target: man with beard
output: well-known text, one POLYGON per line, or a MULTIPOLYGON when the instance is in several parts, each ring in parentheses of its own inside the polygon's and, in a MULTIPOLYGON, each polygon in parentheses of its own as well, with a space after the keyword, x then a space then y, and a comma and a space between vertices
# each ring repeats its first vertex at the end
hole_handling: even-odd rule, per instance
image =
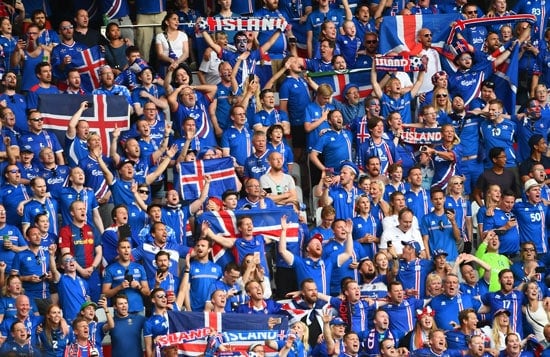
POLYGON ((109 298, 116 296, 118 294, 124 294, 128 300, 128 310, 131 313, 139 313, 143 311, 144 307, 144 299, 149 295, 150 290, 145 270, 141 264, 132 261, 131 250, 131 244, 129 240, 125 239, 121 239, 118 243, 118 261, 109 265, 106 269, 102 286, 102 293, 109 298))
POLYGON ((179 311, 179 307, 176 303, 176 292, 180 285, 181 279, 178 275, 175 275, 170 272, 169 269, 171 265, 170 257, 170 253, 165 251, 159 251, 155 256, 155 263, 157 270, 155 280, 155 284, 153 289, 162 288, 166 292, 167 298, 167 302, 172 305, 172 311, 179 311))
POLYGON ((26 100, 27 102, 27 110, 37 110, 39 106, 39 94, 59 94, 60 90, 56 86, 52 84, 52 65, 47 62, 40 62, 35 66, 34 70, 35 74, 38 78, 38 83, 29 88, 28 91, 26 100))
POLYGON ((17 74, 12 71, 7 71, 3 77, 2 82, 4 90, 2 94, 0 94, 0 104, 11 109, 15 116, 15 126, 17 131, 28 130, 28 125, 26 121, 27 103, 24 96, 16 92, 17 84, 17 74))
POLYGON ((462 157, 460 164, 460 171, 465 178, 464 185, 464 193, 467 195, 471 194, 479 176, 483 169, 481 162, 481 157, 478 157, 479 149, 479 127, 483 117, 478 116, 466 111, 464 101, 461 95, 455 95, 452 100, 452 112, 448 115, 457 135, 461 140, 462 157))
POLYGON ((369 256, 365 256, 359 261, 359 265, 357 269, 359 274, 359 280, 361 292, 361 296, 370 298, 375 299, 384 299, 387 295, 387 286, 385 281, 386 277, 377 273, 374 263, 369 256))
POLYGON ((163 251, 169 253, 170 260, 169 271, 173 276, 179 276, 179 270, 178 266, 180 258, 186 256, 190 248, 179 245, 174 242, 167 242, 167 236, 168 236, 165 223, 157 222, 152 224, 150 233, 153 241, 147 241, 143 242, 137 247, 132 250, 132 254, 134 261, 139 262, 144 266, 149 286, 156 286, 157 268, 155 265, 155 257, 158 252, 163 251))
POLYGON ((343 127, 343 117, 341 112, 337 110, 328 111, 327 120, 330 126, 330 129, 324 132, 313 145, 312 149, 309 155, 310 160, 317 168, 323 172, 328 168, 335 168, 340 167, 341 163, 345 161, 352 161, 351 153, 352 137, 351 133, 343 127), (319 159, 320 154, 324 157, 323 162, 319 159))
POLYGON ((324 309, 328 306, 325 301, 319 299, 318 294, 317 286, 314 279, 310 278, 307 278, 300 282, 300 295, 292 299, 289 303, 289 307, 288 311, 291 315, 295 311, 301 311, 304 313, 293 315, 289 322, 291 325, 298 321, 302 321, 308 326, 309 332, 308 344, 313 348, 318 342, 318 338, 322 333, 323 322, 322 317, 324 309))
POLYGON ((34 11, 31 15, 31 19, 32 23, 38 27, 39 31, 38 44, 44 45, 51 51, 53 47, 59 44, 60 40, 56 31, 52 29, 47 29, 46 26, 47 18, 46 13, 41 9, 39 9, 34 11))
POLYGON ((189 255, 186 256, 186 270, 184 270, 181 284, 178 292, 177 305, 181 307, 184 300, 188 303, 185 305, 193 311, 204 311, 206 301, 209 300, 211 291, 210 289, 211 285, 222 277, 222 268, 218 265, 209 260, 209 256, 211 249, 211 241, 204 237, 198 238, 193 250, 194 259, 192 261, 189 255))
POLYGON ((545 222, 545 217, 547 214, 547 207, 542 200, 541 193, 541 184, 534 179, 530 179, 525 182, 524 186, 525 198, 520 202, 516 202, 512 211, 516 217, 519 230, 520 243, 531 242, 535 245, 537 253, 538 259, 542 261, 546 264, 548 260, 548 243, 546 235, 545 222))
POLYGON ((81 306, 89 297, 89 288, 87 282, 76 274, 76 259, 69 253, 65 253, 61 258, 64 270, 64 274, 56 281, 59 297, 59 302, 63 312, 63 315, 69 324, 77 317, 81 306))
POLYGON ((274 151, 269 154, 268 160, 270 168, 265 174, 260 177, 260 183, 263 188, 270 188, 270 192, 268 192, 266 196, 272 199, 276 205, 281 206, 292 204, 297 198, 296 187, 292 176, 283 172, 283 156, 278 152, 274 151))
POLYGON ((98 268, 101 264, 102 258, 102 249, 100 236, 94 228, 87 223, 87 212, 85 202, 76 200, 71 203, 70 209, 72 221, 61 229, 59 235, 59 245, 61 249, 61 254, 70 253, 75 257, 77 264, 77 272, 82 278, 86 280, 90 288, 90 296, 93 301, 98 301, 101 291, 101 279, 98 268))
POLYGON ((303 281, 307 278, 312 278, 315 282, 317 286, 321 288, 321 293, 328 295, 329 291, 333 268, 342 266, 353 254, 352 224, 351 220, 345 221, 345 232, 347 236, 344 250, 338 254, 329 255, 323 258, 322 235, 313 235, 306 244, 305 249, 306 256, 302 257, 295 255, 287 249, 286 236, 286 232, 287 226, 286 217, 281 217, 281 224, 282 231, 278 247, 280 256, 284 259, 285 262, 296 269, 297 281, 303 281))
MULTIPOLYGON (((53 48, 51 55, 51 61, 54 77, 59 81, 63 81, 67 79, 68 69, 75 68, 84 65, 83 56, 79 53, 89 48, 87 46, 74 40, 74 25, 69 21, 65 20, 60 22, 59 27, 60 38, 61 42, 53 48)), ((90 80, 83 80, 82 85, 83 89, 88 93, 92 92, 93 86, 90 80)))
MULTIPOLYGON (((373 118, 368 121, 367 126, 370 136, 370 138, 366 139, 357 149, 356 162, 361 170, 365 171, 370 158, 378 158, 380 165, 379 171, 382 177, 386 177, 388 167, 393 164, 401 161, 393 141, 388 139, 384 128, 385 124, 383 118, 373 118)), ((372 177, 369 172, 369 177, 373 180, 379 179, 376 177, 372 177)), ((387 177, 382 181, 387 183, 387 177)))
POLYGON ((116 95, 123 96, 127 100, 128 104, 131 108, 131 112, 134 112, 133 101, 130 93, 127 87, 115 83, 115 77, 112 69, 109 65, 105 65, 100 68, 99 72, 100 76, 100 87, 92 91, 92 94, 103 94, 109 96, 116 95))
POLYGON ((355 205, 357 198, 364 192, 356 187, 354 183, 358 173, 357 167, 352 162, 344 162, 340 167, 339 171, 340 173, 338 178, 333 177, 331 174, 327 175, 326 170, 322 172, 320 183, 316 187, 314 192, 315 196, 320 198, 320 205, 324 207, 332 205, 335 210, 335 219, 351 219, 355 214, 355 205))
POLYGON ((514 289, 514 277, 513 272, 509 269, 504 269, 499 272, 500 291, 494 292, 485 293, 481 298, 483 305, 477 313, 489 313, 491 316, 500 309, 504 309, 510 312, 510 327, 512 331, 516 331, 520 336, 523 332, 522 323, 522 315, 521 306, 523 305, 524 295, 522 292, 514 289))
MULTIPOLYGON (((209 290, 209 296, 212 296, 216 290, 224 291, 226 303, 224 307, 224 312, 231 312, 235 310, 238 305, 244 302, 244 298, 239 294, 240 290, 240 285, 236 282, 240 277, 240 270, 238 265, 233 262, 230 262, 225 266, 222 278, 212 283, 209 290)), ((205 311, 211 311, 210 307, 214 306, 214 302, 207 301, 205 311)))

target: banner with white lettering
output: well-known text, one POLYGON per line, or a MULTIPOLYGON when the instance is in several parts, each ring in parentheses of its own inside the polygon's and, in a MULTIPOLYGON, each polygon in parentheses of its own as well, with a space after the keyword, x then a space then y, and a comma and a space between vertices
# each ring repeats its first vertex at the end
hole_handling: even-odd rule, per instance
POLYGON ((285 31, 289 23, 283 18, 251 18, 253 17, 245 18, 241 17, 235 18, 208 17, 201 19, 198 23, 199 30, 206 30, 210 32, 217 31, 269 31, 277 29, 285 31))
MULTIPOLYGON (((229 314, 201 312, 180 312, 168 311, 169 325, 169 331, 175 331, 167 335, 159 336, 156 340, 157 346, 161 347, 173 345, 177 345, 179 356, 198 356, 204 354, 207 349, 213 354, 224 349, 229 349, 240 352, 246 355, 249 346, 255 343, 263 344, 265 340, 279 340, 285 338, 288 327, 288 320, 287 316, 260 314, 229 314), (269 317, 275 317, 281 321, 272 330, 268 326, 269 317)), ((276 352, 271 350, 266 356, 277 356, 276 352)))
POLYGON ((412 144, 438 144, 442 142, 441 132, 441 128, 427 128, 408 126, 403 125, 403 133, 401 138, 405 143, 412 144))
POLYGON ((424 71, 427 65, 428 59, 426 56, 411 56, 405 55, 403 56, 383 56, 375 57, 375 63, 377 71, 388 71, 393 72, 397 71, 408 72, 413 72, 424 71))

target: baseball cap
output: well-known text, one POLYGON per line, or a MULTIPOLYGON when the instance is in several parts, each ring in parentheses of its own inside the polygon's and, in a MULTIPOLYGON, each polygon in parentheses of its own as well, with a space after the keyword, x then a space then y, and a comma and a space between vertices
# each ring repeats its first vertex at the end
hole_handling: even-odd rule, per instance
POLYGON ((437 249, 433 251, 432 255, 435 257, 442 255, 447 256, 448 256, 448 253, 442 249, 437 249))
POLYGON ((323 238, 322 234, 318 233, 314 233, 316 234, 313 234, 310 238, 307 243, 309 244, 311 241, 316 239, 317 240, 322 244, 324 239, 323 238))
POLYGON ((87 301, 85 302, 81 305, 80 310, 81 311, 88 307, 89 306, 93 306, 95 310, 96 309, 98 308, 98 305, 92 301, 87 301))
POLYGON ((334 318, 330 321, 330 325, 346 325, 345 321, 341 318, 340 317, 336 317, 334 318))
POLYGON ((415 250, 416 254, 419 254, 421 250, 420 244, 418 242, 414 241, 401 241, 402 245, 405 246, 410 246, 415 250))
POLYGON ((344 95, 346 95, 349 90, 353 88, 359 89, 358 85, 354 83, 349 83, 345 85, 343 92, 344 95))
POLYGON ((121 169, 124 165, 129 164, 131 164, 133 167, 135 164, 136 163, 132 160, 125 160, 121 162, 120 162, 117 168, 117 169, 121 169))
POLYGON ((497 310, 496 310, 493 315, 495 317, 501 314, 505 314, 509 316, 511 315, 509 310, 502 308, 497 310))

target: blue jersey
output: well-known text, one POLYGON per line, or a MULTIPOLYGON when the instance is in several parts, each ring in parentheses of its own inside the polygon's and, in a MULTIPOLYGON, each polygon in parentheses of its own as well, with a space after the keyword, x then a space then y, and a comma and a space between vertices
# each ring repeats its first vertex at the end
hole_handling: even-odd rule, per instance
MULTIPOLYGON (((238 69, 236 77, 237 83, 242 84, 246 78, 246 74, 258 74, 258 70, 256 67, 256 63, 262 59, 261 52, 260 50, 251 50, 248 58, 242 61, 241 65, 238 69)), ((239 57, 241 53, 229 51, 231 50, 222 49, 221 55, 219 52, 218 57, 225 61, 229 62, 233 68, 236 65, 238 57, 239 57)))
POLYGON ((268 160, 269 154, 270 156, 271 151, 267 150, 258 157, 256 152, 252 154, 245 160, 244 169, 244 176, 247 178, 254 178, 259 180, 262 175, 266 174, 270 167, 268 160))
POLYGON ((357 197, 363 194, 363 191, 356 187, 354 187, 348 192, 346 189, 339 185, 335 186, 331 186, 329 189, 329 196, 332 200, 332 205, 336 211, 335 219, 352 219, 355 215, 355 204, 357 197))
POLYGON ((352 141, 352 134, 347 130, 344 129, 340 131, 328 130, 316 140, 318 141, 313 145, 312 150, 324 155, 324 163, 326 167, 333 168, 339 168, 342 161, 352 161, 351 153, 352 141))
POLYGON ((58 203, 60 212, 62 216, 62 226, 68 225, 72 221, 72 217, 70 213, 70 209, 71 203, 77 200, 83 201, 85 205, 87 213, 87 224, 94 226, 92 211, 100 206, 99 205, 96 199, 94 192, 91 188, 85 187, 79 192, 73 187, 70 187, 63 187, 55 193, 54 197, 55 197, 58 203))
POLYGON ((448 194, 445 198, 445 208, 450 208, 454 209, 455 213, 455 219, 460 230, 462 238, 466 241, 471 238, 467 236, 466 218, 472 216, 471 206, 471 202, 467 199, 461 196, 456 199, 448 194))
POLYGON ((232 124, 230 115, 231 105, 230 100, 233 96, 231 85, 226 86, 221 82, 217 84, 217 89, 214 100, 215 99, 217 100, 216 107, 216 117, 219 125, 222 130, 229 128, 232 124))
MULTIPOLYGON (((498 253, 506 255, 514 255, 520 251, 520 238, 518 225, 504 231, 504 234, 499 235, 500 246, 498 253)), ((499 208, 495 208, 492 216, 485 215, 483 221, 483 230, 486 231, 500 229, 514 216, 511 212, 504 212, 499 208)))
POLYGON ((405 193, 405 198, 407 207, 411 209, 416 217, 422 217, 427 214, 432 210, 432 205, 429 192, 423 188, 417 193, 410 190, 405 193))
MULTIPOLYGON (((115 288, 121 285, 127 276, 131 275, 135 281, 141 282, 148 281, 143 265, 131 261, 126 267, 119 262, 115 262, 107 267, 103 280, 103 284, 110 284, 110 288, 115 288)), ((120 292, 128 297, 128 312, 141 312, 144 307, 143 298, 139 290, 129 287, 120 292)), ((148 285, 151 286, 155 285, 148 285)))
POLYGON ((174 122, 173 127, 176 134, 180 136, 185 136, 182 125, 185 118, 190 117, 195 118, 196 128, 196 135, 200 140, 200 147, 196 150, 201 150, 206 147, 212 147, 217 146, 214 132, 211 121, 208 115, 208 106, 210 105, 210 101, 206 96, 199 92, 196 93, 197 101, 193 107, 187 107, 181 104, 179 105, 177 111, 172 113, 172 119, 174 122))
POLYGON ((140 356, 143 352, 142 341, 141 336, 143 327, 145 323, 145 317, 138 314, 134 314, 123 317, 118 316, 118 314, 114 314, 115 327, 109 331, 111 337, 112 355, 133 357, 140 356))
POLYGON ((520 244, 527 242, 531 242, 534 244, 538 254, 543 254, 548 252, 548 242, 546 236, 546 221, 547 207, 543 203, 533 204, 529 202, 516 202, 512 211, 516 217, 519 230, 520 244))
MULTIPOLYGON (((352 219, 353 225, 352 237, 356 241, 366 236, 367 234, 379 237, 382 231, 382 227, 376 219, 370 214, 366 217, 358 215, 352 219)), ((377 253, 378 249, 378 244, 374 243, 359 243, 362 245, 364 256, 373 257, 377 253)))
MULTIPOLYGON (((10 60, 13 53, 14 53, 17 46, 18 38, 17 36, 12 36, 10 39, 0 34, 0 45, 3 51, 3 56, 1 66, 4 68, 5 72, 9 71, 13 71, 17 74, 19 74, 20 68, 18 65, 14 67, 11 66, 11 62, 10 60)), ((25 118, 26 120, 26 115, 25 118)))
POLYGON ((136 12, 138 14, 158 14, 167 10, 166 0, 157 0, 153 1, 149 0, 135 0, 136 12))
POLYGON ((474 98, 478 97, 483 80, 487 79, 492 72, 492 63, 485 56, 487 55, 483 52, 474 52, 474 64, 471 69, 465 70, 457 70, 459 71, 449 73, 448 82, 448 87, 452 97, 459 94, 463 97, 466 107, 474 98))
POLYGON ((504 309, 510 312, 510 317, 509 317, 511 329, 521 335, 523 335, 522 320, 522 312, 521 308, 524 301, 524 295, 521 291, 513 290, 507 294, 501 291, 487 293, 481 296, 482 303, 489 306, 492 313, 500 309, 504 309))
MULTIPOLYGON (((83 56, 79 53, 89 48, 85 44, 74 41, 70 46, 63 43, 60 43, 54 47, 51 53, 51 61, 53 77, 59 80, 66 80, 68 72, 70 69, 79 67, 84 65, 83 56), (62 66, 65 56, 71 56, 71 63, 66 65, 62 66)), ((91 83, 87 84, 81 83, 83 89, 88 93, 92 91, 91 83)))
POLYGON ((66 336, 60 328, 51 330, 50 336, 47 336, 46 330, 42 330, 39 335, 39 339, 43 350, 43 357, 64 357, 65 347, 70 343, 70 331, 66 336))
MULTIPOLYGON (((351 257, 350 257, 340 265, 333 266, 333 268, 330 283, 330 294, 333 296, 337 296, 341 291, 341 283, 342 279, 350 277, 356 281, 359 281, 359 275, 357 269, 353 269, 349 268, 349 265, 354 262, 358 262, 365 254, 361 246, 358 242, 354 242, 354 249, 351 257)), ((323 259, 327 259, 332 255, 337 256, 345 251, 345 242, 341 243, 332 238, 329 242, 324 245, 323 250, 323 259)))
POLYGON ((399 268, 396 279, 402 283, 403 289, 413 289, 417 291, 416 297, 422 299, 425 297, 426 287, 425 282, 428 275, 434 268, 433 262, 431 260, 416 258, 415 260, 408 262, 402 259, 399 262, 399 268))
POLYGON ((141 177, 134 177, 134 180, 130 181, 126 181, 119 178, 115 178, 110 187, 112 193, 112 197, 115 205, 122 204, 129 206, 134 202, 134 196, 131 190, 132 183, 142 184, 146 181, 141 177))
POLYGON ((264 305, 263 309, 258 310, 253 306, 249 303, 241 304, 237 309, 236 313, 249 314, 282 314, 282 305, 277 302, 271 299, 264 299, 264 305))
POLYGON ((68 161, 70 167, 78 166, 80 160, 88 156, 89 154, 87 143, 87 139, 81 139, 77 136, 73 137, 75 138, 70 139, 65 136, 65 151, 68 161))
POLYGON ((338 255, 333 255, 325 259, 314 260, 308 257, 303 258, 294 254, 294 258, 292 266, 296 271, 297 281, 302 281, 307 278, 312 278, 316 284, 319 292, 326 294, 330 294, 329 285, 331 278, 334 265, 337 265, 338 255))
POLYGON ((355 66, 357 55, 357 53, 360 49, 362 45, 362 40, 357 36, 352 38, 347 35, 338 34, 336 41, 340 50, 341 56, 342 54, 347 64, 351 69, 355 66))
POLYGON ((57 222, 58 205, 56 199, 46 198, 43 204, 41 202, 33 198, 24 206, 23 213, 22 224, 32 225, 36 216, 41 213, 46 213, 49 219, 50 224, 49 228, 49 232, 57 235, 59 232, 59 228, 57 222))
MULTIPOLYGON (((8 108, 12 109, 16 119, 15 127, 16 131, 21 132, 28 130, 27 116, 26 115, 27 109, 27 105, 26 101, 25 96, 20 94, 8 95, 3 92, 0 96, 0 101, 5 101, 8 108)), ((12 140, 12 144, 17 142, 13 141, 12 140)), ((2 128, 6 130, 6 127, 2 128)))
POLYGON ((517 153, 517 162, 520 163, 528 159, 531 154, 531 148, 529 145, 529 139, 535 134, 539 134, 544 137, 550 129, 550 113, 542 112, 542 116, 537 120, 532 120, 526 117, 519 121, 514 115, 514 122, 516 125, 517 153))
MULTIPOLYGON (((99 166, 98 162, 94 159, 88 155, 80 160, 79 165, 83 170, 85 174, 85 181, 84 185, 91 188, 94 192, 97 199, 101 198, 107 193, 109 188, 107 184, 103 173, 99 166)), ((112 160, 104 156, 103 159, 107 166, 112 169, 112 160)))
POLYGON ((187 246, 187 240, 186 236, 188 221, 191 214, 190 210, 188 205, 184 205, 180 207, 174 207, 166 206, 162 207, 161 212, 161 221, 167 226, 171 227, 174 231, 176 240, 178 244, 187 246))
POLYGON ((47 186, 47 191, 51 193, 52 196, 55 196, 63 187, 67 185, 70 172, 70 168, 65 165, 57 165, 53 168, 49 169, 42 167, 39 173, 39 176, 43 177, 46 182, 47 186))
POLYGON ((423 236, 427 235, 428 237, 429 247, 430 251, 441 249, 448 253, 447 261, 455 261, 458 255, 458 253, 451 223, 445 213, 440 216, 432 212, 422 217, 420 224, 420 231, 423 236))
POLYGON ((310 13, 307 18, 305 26, 307 31, 312 31, 313 35, 312 39, 318 39, 321 32, 321 27, 324 21, 332 21, 335 25, 337 29, 342 26, 345 19, 345 12, 341 9, 330 9, 326 13, 319 10, 315 10, 310 13))
POLYGON ((234 256, 235 260, 239 265, 242 264, 244 257, 248 254, 260 253, 260 263, 264 270, 266 276, 269 276, 269 267, 267 261, 265 257, 265 245, 266 243, 263 235, 255 235, 249 240, 242 238, 236 238, 234 245, 234 256))
POLYGON ((360 300, 354 303, 342 299, 337 297, 332 297, 330 300, 330 305, 339 312, 340 316, 347 323, 347 327, 352 331, 356 331, 359 335, 360 340, 366 339, 369 328, 369 323, 376 308, 376 304, 374 302, 371 306, 366 300, 360 300), (345 311, 345 315, 341 313, 345 311))
POLYGON ((57 138, 54 134, 49 132, 45 130, 41 130, 38 134, 27 132, 26 134, 22 134, 19 141, 19 146, 22 147, 28 148, 33 151, 34 155, 33 162, 38 162, 38 156, 42 148, 47 147, 51 148, 55 153, 61 153, 63 150, 57 138))
MULTIPOLYGON (((50 256, 48 251, 40 248, 37 254, 29 250, 25 250, 17 253, 13 261, 11 273, 17 274, 21 276, 30 276, 34 275, 42 277, 50 271, 50 256)), ((25 294, 31 299, 35 298, 40 299, 45 299, 50 297, 49 281, 43 278, 40 282, 36 283, 35 282, 23 281, 22 285, 25 290, 25 294)))
POLYGON ((433 148, 437 151, 442 151, 447 153, 451 153, 454 155, 454 159, 450 160, 446 160, 439 156, 435 156, 433 159, 434 171, 434 175, 432 179, 432 187, 437 187, 445 190, 451 177, 456 175, 460 175, 460 164, 462 157, 462 145, 455 146, 451 149, 446 148, 442 145, 437 145, 433 148))
POLYGON ((205 302, 210 299, 211 285, 223 276, 222 268, 218 265, 210 261, 203 263, 194 260, 190 262, 189 275, 190 290, 191 302, 191 307, 192 311, 204 311, 205 302))
POLYGON ((169 272, 174 275, 179 276, 178 263, 180 256, 183 257, 189 252, 189 248, 180 246, 174 243, 166 243, 162 248, 153 243, 144 242, 138 247, 132 250, 132 254, 135 261, 140 262, 144 267, 150 288, 155 286, 155 281, 157 268, 156 267, 155 256, 160 250, 170 253, 170 265, 169 272))
MULTIPOLYGON (((323 109, 318 103, 314 101, 308 104, 306 108, 305 115, 305 123, 309 123, 312 124, 316 121, 321 120, 324 111, 330 110, 334 110, 336 108, 328 103, 323 109)), ((320 125, 316 128, 311 131, 307 134, 307 147, 310 151, 314 143, 316 143, 322 132, 325 132, 331 128, 326 120, 322 120, 320 125)))
MULTIPOLYGON (((269 49, 269 55, 271 59, 278 60, 282 60, 286 55, 287 42, 284 35, 280 35, 275 42, 269 49)), ((269 19, 276 19, 284 17, 282 13, 279 9, 270 10, 264 7, 254 12, 253 16, 256 17, 263 18, 269 21, 269 19)), ((276 30, 259 31, 257 39, 260 45, 265 44, 278 29, 274 29, 276 30)))
MULTIPOLYGON (((18 247, 27 247, 27 241, 23 237, 20 230, 15 226, 6 224, 0 228, 0 236, 5 240, 9 240, 13 246, 18 247)), ((3 261, 6 265, 5 272, 10 272, 12 267, 12 263, 14 258, 16 254, 13 250, 9 250, 5 249, 3 244, 0 244, 0 261, 3 261)), ((9 211, 5 210, 8 212, 15 212, 13 211, 9 211)))
POLYGON ((365 140, 357 149, 357 158, 356 162, 359 166, 359 167, 365 171, 366 163, 370 157, 378 157, 380 160, 380 174, 386 175, 389 166, 400 161, 400 159, 393 141, 384 139, 381 139, 380 143, 376 144, 372 138, 372 137, 365 140))
POLYGON ((68 321, 69 325, 79 314, 81 305, 86 302, 90 295, 89 287, 87 281, 76 274, 74 278, 64 273, 57 284, 57 288, 60 302, 63 312, 63 317, 68 321))
POLYGON ((310 102, 310 97, 309 88, 305 80, 301 77, 295 78, 288 75, 281 85, 279 92, 279 98, 288 102, 287 108, 290 124, 293 126, 303 126, 305 119, 305 109, 310 102))
POLYGON ((402 95, 397 98, 393 98, 384 93, 381 99, 381 112, 382 116, 386 118, 390 113, 394 111, 398 111, 401 115, 403 124, 412 124, 412 116, 410 106, 413 99, 412 95, 409 92, 402 95))
POLYGON ((268 111, 264 109, 258 112, 255 115, 251 126, 253 127, 257 125, 261 125, 264 127, 270 127, 271 125, 278 124, 282 125, 285 122, 289 122, 288 116, 286 112, 275 108, 268 112, 268 111))
POLYGON ((167 316, 162 315, 154 314, 145 321, 143 332, 143 337, 150 337, 154 340, 155 337, 168 334, 169 324, 167 316))
POLYGON ((474 308, 472 297, 468 294, 458 294, 455 296, 449 296, 443 293, 432 298, 429 304, 435 313, 434 318, 438 327, 446 331, 454 329, 454 326, 450 323, 453 322, 459 325, 458 316, 459 312, 468 308, 474 308))
POLYGON ((244 166, 246 160, 252 153, 252 145, 251 134, 249 130, 245 127, 239 129, 234 126, 232 126, 223 133, 220 144, 223 149, 228 149, 230 154, 236 161, 239 166, 244 166))
POLYGON ((414 329, 416 322, 416 309, 423 309, 423 301, 415 298, 409 298, 398 304, 395 304, 391 302, 381 308, 389 314, 390 328, 392 332, 398 339, 402 337, 409 331, 414 329))
POLYGON ((468 114, 464 117, 452 114, 449 117, 457 135, 461 138, 461 147, 463 156, 467 156, 478 155, 479 151, 479 145, 480 141, 479 128, 482 118, 481 117, 468 114))

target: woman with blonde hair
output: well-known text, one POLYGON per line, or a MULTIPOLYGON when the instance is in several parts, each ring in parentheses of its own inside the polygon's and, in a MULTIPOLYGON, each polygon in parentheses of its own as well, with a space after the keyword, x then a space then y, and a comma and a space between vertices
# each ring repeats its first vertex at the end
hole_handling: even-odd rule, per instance
POLYGON ((298 321, 290 326, 289 332, 284 340, 267 340, 266 345, 275 350, 279 351, 278 357, 305 357, 310 355, 310 347, 308 343, 309 335, 309 328, 304 322, 298 321))
POLYGON ((471 206, 471 202, 464 194, 464 177, 455 175, 450 178, 446 191, 445 208, 454 210, 457 224, 461 232, 461 235, 464 242, 471 242, 473 235, 473 230, 471 206))
POLYGON ((452 104, 449 95, 448 89, 439 87, 439 88, 434 89, 433 94, 432 105, 436 111, 437 122, 441 125, 441 124, 449 121, 448 116, 452 111, 452 104))
POLYGON ((371 215, 376 219, 378 224, 380 225, 384 217, 390 215, 390 207, 388 203, 383 199, 385 188, 385 184, 380 180, 372 180, 370 186, 370 193, 369 191, 371 202, 371 215))
POLYGON ((493 322, 492 327, 486 326, 481 329, 485 335, 490 337, 490 348, 499 351, 506 349, 505 338, 509 333, 514 333, 511 327, 509 318, 510 314, 508 310, 503 309, 499 309, 494 313, 493 318, 493 322))
POLYGON ((435 273, 430 273, 426 278, 426 298, 429 298, 434 297, 441 294, 442 292, 442 277, 439 275, 435 273))

